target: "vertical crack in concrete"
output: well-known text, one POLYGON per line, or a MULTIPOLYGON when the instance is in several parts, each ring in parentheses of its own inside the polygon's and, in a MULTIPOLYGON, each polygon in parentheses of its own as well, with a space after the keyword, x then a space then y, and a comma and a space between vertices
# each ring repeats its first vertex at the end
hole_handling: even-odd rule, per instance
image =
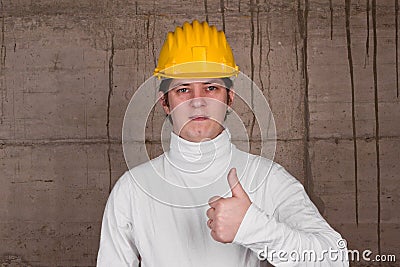
POLYGON ((253 86, 254 76, 254 67, 255 69, 254 60, 254 47, 255 39, 254 18, 254 0, 250 0, 251 28, 251 42, 250 51, 251 71, 251 101, 252 119, 250 127, 250 131, 249 136, 250 141, 249 150, 252 151, 253 139, 253 135, 255 123, 254 104, 254 90, 253 86))
POLYGON ((357 164, 358 166, 357 147, 357 137, 356 133, 355 114, 355 98, 354 77, 353 64, 351 44, 350 18, 351 14, 351 0, 345 0, 345 6, 346 28, 347 54, 349 68, 351 85, 351 92, 352 100, 351 98, 352 103, 351 107, 352 125, 353 143, 354 157, 354 172, 355 192, 356 224, 358 227, 359 219, 358 195, 358 171, 357 164))
POLYGON ((5 95, 6 93, 5 84, 5 80, 4 73, 6 58, 5 34, 5 14, 3 2, 2 0, 0 1, 1 11, 1 60, 0 72, 1 80, 1 86, 0 90, 1 94, 1 105, 0 124, 4 123, 3 122, 4 110, 5 95))
MULTIPOLYGON (((295 54, 296 64, 296 68, 297 72, 299 69, 299 65, 298 52, 298 48, 297 33, 298 35, 297 29, 297 25, 298 24, 294 23, 294 38, 295 54)), ((298 10, 296 8, 296 0, 295 0, 294 4, 294 8, 293 9, 295 14, 293 15, 297 15, 298 10)))
POLYGON ((330 39, 333 40, 333 5, 332 0, 329 0, 330 17, 330 39))
POLYGON ((135 63, 136 67, 136 73, 139 73, 139 64, 140 66, 139 61, 139 48, 138 46, 134 47, 136 48, 136 56, 135 54, 136 58, 136 65, 135 63))
POLYGON ((110 47, 111 53, 109 59, 109 88, 107 102, 107 120, 106 124, 107 132, 107 156, 108 160, 109 178, 109 192, 111 192, 112 186, 112 178, 111 161, 111 157, 110 153, 111 147, 110 126, 109 128, 110 120, 111 98, 111 97, 113 93, 113 85, 114 87, 113 76, 114 69, 113 62, 115 53, 114 42, 114 34, 112 31, 111 36, 111 49, 110 47))
POLYGON ((5 14, 3 2, 2 0, 0 1, 1 9, 1 21, 2 25, 1 41, 1 65, 2 69, 4 69, 6 60, 6 54, 5 37, 5 14))
POLYGON ((271 112, 272 112, 271 90, 271 69, 270 60, 271 44, 270 35, 271 21, 269 15, 270 15, 269 11, 269 7, 268 5, 267 14, 266 33, 266 38, 268 43, 268 47, 266 56, 267 70, 267 91, 268 99, 270 100, 270 104, 271 112))
MULTIPOLYGON (((85 95, 84 115, 85 131, 85 138, 88 139, 88 102, 87 95, 85 95)), ((82 78, 84 93, 86 90, 86 77, 87 76, 83 75, 83 80, 82 78)), ((82 61, 85 62, 85 58, 84 53, 85 50, 83 48, 82 53, 82 61)))
MULTIPOLYGON (((261 91, 264 92, 265 88, 264 83, 262 72, 263 62, 263 49, 264 51, 263 42, 263 31, 262 26, 263 25, 258 22, 257 23, 258 31, 259 37, 258 35, 259 49, 259 57, 258 72, 258 76, 260 83, 261 87, 261 91)), ((270 74, 271 76, 270 65, 269 56, 271 49, 269 31, 269 21, 270 23, 269 16, 269 3, 265 3, 267 4, 267 16, 266 31, 266 35, 268 44, 267 55, 266 53, 266 58, 268 77, 268 87, 267 87, 269 90, 270 82, 270 74)), ((271 108, 272 101, 271 103, 270 101, 270 96, 269 94, 267 99, 270 103, 269 104, 271 108)), ((258 6, 257 7, 257 19, 258 21, 259 11, 259 6, 258 6)), ((257 6, 258 2, 257 0, 257 6)))
MULTIPOLYGON (((263 59, 263 39, 262 26, 259 21, 259 15, 260 9, 259 4, 259 0, 256 1, 257 5, 257 43, 259 46, 259 57, 258 72, 258 76, 260 83, 262 93, 264 90, 264 83, 262 73, 262 69, 263 63, 262 65, 263 59)), ((270 99, 267 100, 270 101, 270 99)))
POLYGON ((208 11, 208 7, 207 0, 204 0, 204 7, 206 18, 206 22, 209 23, 208 11))
POLYGON ((302 55, 302 64, 304 83, 304 135, 303 139, 304 147, 304 161, 303 163, 305 175, 304 180, 304 186, 311 199, 315 203, 319 210, 322 215, 324 212, 324 203, 321 198, 315 195, 314 190, 314 186, 313 179, 310 156, 310 123, 309 100, 309 85, 308 62, 308 24, 309 2, 308 0, 304 0, 304 11, 301 10, 300 0, 298 0, 298 12, 299 30, 302 37, 303 42, 302 55))
POLYGON ((304 101, 305 109, 304 113, 305 133, 304 147, 305 159, 305 165, 306 171, 305 178, 306 176, 305 182, 307 191, 310 193, 312 178, 310 156, 309 145, 310 139, 309 135, 310 127, 309 99, 309 94, 308 87, 309 83, 308 70, 308 11, 309 5, 308 0, 305 0, 304 15, 304 28, 303 51, 303 59, 304 65, 303 63, 305 82, 305 88, 304 101))
MULTIPOLYGON (((304 44, 304 34, 305 36, 304 29, 304 22, 303 11, 301 7, 301 0, 297 0, 297 16, 300 39, 302 39, 304 44)), ((303 79, 305 77, 304 58, 304 46, 302 49, 302 62, 303 66, 302 71, 302 75, 303 79)))
POLYGON ((399 76, 398 59, 398 15, 399 7, 398 0, 395 0, 395 45, 396 63, 396 97, 399 98, 399 76))
POLYGON ((259 45, 260 39, 260 26, 259 15, 260 9, 259 4, 259 0, 256 0, 257 11, 256 18, 257 35, 257 39, 256 44, 259 45))
POLYGON ((13 52, 15 53, 17 48, 17 44, 15 34, 15 30, 13 27, 12 32, 14 44, 13 47, 13 52))
POLYGON ((222 19, 223 28, 223 32, 225 32, 225 5, 224 0, 220 0, 220 4, 222 19))
POLYGON ((377 177, 377 227, 378 249, 378 254, 382 253, 381 252, 381 205, 380 198, 381 194, 380 175, 380 158, 379 135, 379 127, 378 92, 377 69, 377 45, 376 22, 376 0, 372 0, 372 10, 373 32, 373 42, 374 46, 373 57, 373 66, 374 88, 374 96, 375 118, 375 141, 376 155, 377 177))
MULTIPOLYGON (((269 0, 266 4, 267 17, 266 26, 266 38, 268 43, 268 47, 266 55, 267 73, 267 83, 268 81, 267 88, 267 100, 269 104, 268 124, 266 132, 269 133, 270 129, 270 123, 272 119, 272 105, 273 101, 272 100, 270 88, 271 88, 271 71, 270 58, 269 58, 271 50, 270 29, 271 28, 270 11, 270 5, 269 0)), ((260 82, 262 87, 261 88, 262 92, 264 92, 264 87, 263 80, 261 75, 262 59, 262 53, 263 49, 262 42, 262 30, 260 30, 261 35, 260 38, 260 49, 259 54, 260 52, 259 72, 259 76, 260 82)))
POLYGON ((146 45, 147 52, 150 48, 150 15, 148 15, 146 20, 145 27, 146 36, 147 46, 146 45))
POLYGON ((370 0, 366 0, 366 13, 367 29, 367 33, 365 46, 366 50, 364 61, 364 69, 368 63, 369 59, 369 42, 370 36, 369 38, 370 28, 370 21, 369 17, 370 11, 370 0))
POLYGON ((241 0, 238 0, 238 11, 240 14, 241 10, 241 0))
POLYGON ((155 36, 156 20, 156 13, 154 10, 153 21, 152 38, 152 53, 153 57, 154 67, 155 68, 157 64, 156 54, 155 47, 155 36))
POLYGON ((308 82, 308 56, 307 52, 308 48, 308 11, 309 5, 308 0, 305 0, 304 5, 304 11, 301 9, 300 0, 298 0, 298 16, 300 24, 299 25, 301 36, 303 41, 302 56, 302 60, 303 76, 305 84, 304 97, 304 127, 305 131, 303 140, 304 144, 304 172, 305 170, 304 185, 306 190, 311 196, 311 174, 311 167, 309 145, 310 139, 309 135, 310 125, 309 102, 308 82))
MULTIPOLYGON (((154 123, 155 111, 155 106, 154 104, 154 106, 151 112, 151 133, 150 150, 150 154, 149 156, 151 160, 153 156, 154 132, 154 127, 155 121, 154 123)), ((155 65, 154 68, 156 65, 156 61, 155 48, 154 39, 155 33, 156 17, 154 12, 154 19, 152 35, 152 51, 155 65)), ((155 100, 158 100, 158 92, 156 89, 155 92, 154 98, 155 100)), ((157 101, 154 103, 157 104, 157 101)), ((160 141, 161 143, 161 140, 160 141)))
POLYGON ((86 172, 86 185, 88 189, 90 187, 89 182, 89 161, 88 150, 88 146, 86 145, 85 144, 84 149, 86 157, 86 164, 85 168, 86 172))
MULTIPOLYGON (((144 65, 143 69, 146 70, 147 68, 148 59, 147 57, 149 53, 148 46, 144 48, 144 49, 146 53, 144 53, 144 62, 143 60, 144 65)), ((147 23, 143 23, 143 32, 140 33, 140 39, 142 39, 142 40, 146 38, 144 35, 144 33, 149 34, 147 33, 147 29, 146 27, 147 23)), ((143 83, 145 82, 147 77, 145 75, 143 71, 142 76, 143 79, 142 82, 143 83)))
POLYGON ((263 49, 263 42, 262 37, 263 39, 262 32, 262 25, 259 25, 259 59, 258 72, 258 76, 260 83, 262 92, 263 90, 264 92, 264 86, 263 79, 261 73, 262 73, 263 49))

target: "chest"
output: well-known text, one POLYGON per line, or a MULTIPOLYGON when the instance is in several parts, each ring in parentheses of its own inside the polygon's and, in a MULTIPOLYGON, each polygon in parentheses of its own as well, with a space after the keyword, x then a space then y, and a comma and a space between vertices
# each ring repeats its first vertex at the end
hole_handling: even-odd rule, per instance
POLYGON ((143 266, 251 266, 255 266, 248 259, 253 256, 251 251, 242 246, 234 244, 226 244, 220 243, 212 239, 209 229, 206 224, 208 219, 206 215, 207 206, 194 209, 190 209, 174 208, 167 205, 152 201, 146 204, 146 208, 142 205, 141 210, 135 220, 135 231, 136 243, 143 260, 143 266), (243 262, 244 258, 248 261, 243 262))

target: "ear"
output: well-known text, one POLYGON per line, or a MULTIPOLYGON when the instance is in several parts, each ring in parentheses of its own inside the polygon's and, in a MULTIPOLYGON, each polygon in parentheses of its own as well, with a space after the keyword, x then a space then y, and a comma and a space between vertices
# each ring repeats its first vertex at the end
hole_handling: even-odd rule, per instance
POLYGON ((233 103, 235 94, 235 92, 233 88, 230 88, 228 95, 229 100, 228 103, 229 103, 228 106, 231 107, 233 103))
POLYGON ((160 104, 163 108, 166 114, 168 115, 170 114, 170 110, 165 98, 164 93, 160 91, 159 90, 158 95, 159 100, 158 100, 160 104))

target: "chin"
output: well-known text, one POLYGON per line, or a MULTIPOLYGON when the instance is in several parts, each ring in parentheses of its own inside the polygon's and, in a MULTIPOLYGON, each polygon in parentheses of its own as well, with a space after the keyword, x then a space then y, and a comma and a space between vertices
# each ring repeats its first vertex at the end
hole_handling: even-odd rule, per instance
POLYGON ((196 142, 198 142, 210 140, 214 138, 220 134, 222 132, 223 128, 219 126, 217 127, 209 125, 200 126, 194 127, 190 127, 189 123, 185 128, 189 128, 187 129, 183 129, 180 135, 180 136, 189 141, 196 142))

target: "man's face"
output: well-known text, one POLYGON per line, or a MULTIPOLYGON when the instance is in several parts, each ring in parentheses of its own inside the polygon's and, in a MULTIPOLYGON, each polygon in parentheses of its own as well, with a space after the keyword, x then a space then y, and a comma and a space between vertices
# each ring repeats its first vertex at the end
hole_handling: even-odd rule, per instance
POLYGON ((199 79, 193 80, 173 79, 170 85, 168 93, 168 103, 166 103, 163 92, 160 92, 160 101, 165 112, 172 117, 173 125, 173 131, 181 137, 189 141, 197 142, 213 139, 223 131, 222 123, 224 120, 228 105, 232 105, 234 94, 233 89, 228 92, 221 79, 199 79))

